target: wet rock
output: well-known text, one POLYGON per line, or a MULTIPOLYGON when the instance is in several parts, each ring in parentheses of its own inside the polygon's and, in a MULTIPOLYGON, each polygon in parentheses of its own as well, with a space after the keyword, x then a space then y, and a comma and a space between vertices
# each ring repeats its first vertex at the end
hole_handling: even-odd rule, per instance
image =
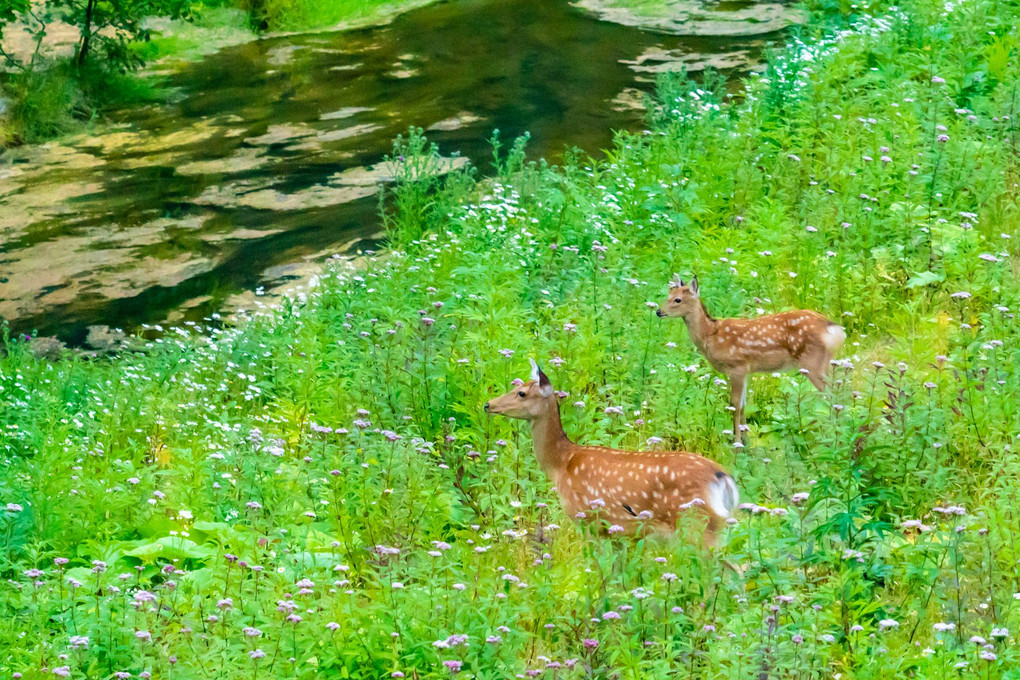
POLYGON ((124 332, 119 329, 112 329, 105 325, 95 325, 89 327, 85 342, 87 346, 92 348, 101 352, 109 352, 121 346, 126 342, 127 336, 124 332))
POLYGON ((232 155, 224 158, 192 161, 176 166, 176 172, 181 175, 194 175, 198 176, 210 174, 230 174, 251 171, 268 165, 274 161, 266 156, 260 149, 241 149, 232 155))
POLYGON ((34 356, 40 359, 51 361, 61 358, 67 350, 65 343, 54 337, 45 336, 31 338, 28 343, 28 351, 34 356))
POLYGON ((483 120, 483 118, 470 112, 462 111, 455 116, 437 122, 431 125, 426 129, 429 131, 451 131, 459 129, 467 125, 483 120))
POLYGON ((327 207, 351 202, 374 194, 377 190, 376 186, 330 185, 316 185, 294 192, 286 193, 273 189, 259 189, 252 191, 245 191, 243 183, 208 188, 194 202, 198 204, 213 205, 224 207, 244 207, 262 210, 285 211, 327 207))
POLYGON ((291 61, 295 53, 303 48, 302 46, 289 44, 285 44, 270 50, 267 55, 267 63, 274 66, 281 66, 285 65, 291 61))
POLYGON ((210 256, 189 252, 182 252, 173 257, 136 256, 124 264, 124 268, 109 272, 94 282, 89 291, 109 299, 118 299, 132 297, 147 289, 156 287, 173 288, 193 277, 203 274, 213 269, 220 261, 222 253, 210 256))
POLYGON ((634 111, 645 110, 645 101, 646 93, 636 88, 624 88, 611 102, 612 109, 616 111, 634 111))
POLYGON ((694 0, 660 0, 656 2, 635 4, 632 0, 576 0, 572 4, 595 15, 602 20, 664 33, 687 36, 704 36, 729 37, 763 35, 784 29, 794 24, 804 23, 806 16, 804 11, 792 5, 778 2, 750 2, 730 1, 711 3, 694 0))
POLYGON ((345 107, 338 110, 326 113, 320 115, 320 120, 335 120, 349 118, 359 113, 372 111, 375 109, 368 107, 345 107))
MULTIPOLYGON (((75 181, 59 182, 34 182, 29 179, 19 178, 19 181, 11 180, 0 182, 0 243, 8 243, 27 233, 34 224, 58 217, 70 224, 80 217, 70 199, 100 193, 104 185, 94 182, 75 181)), ((6 268, 6 261, 0 263, 0 275, 6 268)))
POLYGON ((668 50, 657 47, 652 47, 647 49, 634 60, 620 60, 636 72, 652 75, 664 72, 683 71, 690 73, 700 72, 707 68, 722 70, 748 68, 754 63, 750 50, 735 50, 731 52, 713 54, 693 53, 682 49, 668 50))
POLYGON ((208 244, 215 244, 227 242, 254 240, 273 235, 282 232, 282 229, 274 228, 253 229, 239 228, 231 228, 227 231, 202 234, 199 238, 204 242, 208 244))
POLYGON ((309 151, 320 150, 323 144, 334 142, 370 133, 382 129, 381 125, 369 124, 363 124, 350 127, 320 132, 313 137, 307 138, 300 143, 288 146, 288 150, 298 150, 309 151))
MULTIPOLYGON (((352 168, 332 175, 327 183, 313 185, 303 189, 287 193, 275 189, 263 182, 240 181, 209 187, 193 202, 197 204, 224 207, 244 207, 262 210, 290 211, 328 207, 351 202, 377 194, 380 184, 393 181, 397 169, 392 164, 381 163, 370 166, 352 168)), ((462 157, 445 158, 438 174, 446 174, 466 165, 468 160, 462 157)))
POLYGON ((221 133, 221 128, 211 120, 205 119, 185 128, 164 134, 153 135, 151 131, 143 131, 128 129, 82 138, 79 144, 82 148, 95 149, 105 156, 114 154, 121 156, 128 154, 148 155, 168 151, 179 151, 196 144, 204 142, 221 133))
POLYGON ((389 76, 396 79, 406 79, 414 77, 420 74, 420 70, 411 68, 400 68, 389 72, 389 76))
POLYGON ((181 323, 187 319, 197 309, 214 301, 214 298, 210 295, 202 295, 187 300, 181 303, 178 307, 168 314, 164 324, 171 325, 176 325, 181 323))
MULTIPOLYGON (((398 170, 395 163, 387 163, 383 162, 369 166, 351 168, 331 176, 330 182, 347 185, 356 185, 361 186, 378 184, 393 181, 398 170)), ((455 157, 446 157, 441 159, 442 167, 438 168, 438 174, 446 174, 466 166, 469 162, 467 158, 459 156, 455 157)))
POLYGON ((292 125, 288 124, 270 125, 264 134, 258 136, 246 138, 245 143, 253 145, 263 145, 268 146, 282 144, 286 143, 316 134, 316 130, 305 124, 300 124, 292 125))

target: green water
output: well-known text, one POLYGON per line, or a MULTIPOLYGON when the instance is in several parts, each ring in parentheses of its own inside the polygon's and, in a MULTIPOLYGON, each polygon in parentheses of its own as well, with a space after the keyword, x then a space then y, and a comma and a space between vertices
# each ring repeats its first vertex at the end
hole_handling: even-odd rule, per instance
POLYGON ((405 14, 390 25, 362 31, 308 34, 265 39, 228 49, 171 73, 172 103, 117 112, 112 127, 47 146, 15 150, 0 158, 0 313, 18 331, 33 331, 80 343, 90 325, 103 324, 130 330, 146 324, 199 320, 217 311, 252 306, 255 289, 279 287, 306 277, 329 255, 378 246, 377 192, 381 161, 396 135, 412 124, 432 129, 428 134, 445 155, 463 154, 484 168, 491 151, 486 141, 495 127, 507 138, 531 132, 530 154, 555 160, 569 146, 595 154, 610 144, 612 129, 640 129, 644 113, 633 106, 650 87, 657 69, 714 64, 740 73, 754 63, 771 35, 749 38, 695 38, 664 35, 597 20, 564 2, 553 0, 457 0, 405 14))

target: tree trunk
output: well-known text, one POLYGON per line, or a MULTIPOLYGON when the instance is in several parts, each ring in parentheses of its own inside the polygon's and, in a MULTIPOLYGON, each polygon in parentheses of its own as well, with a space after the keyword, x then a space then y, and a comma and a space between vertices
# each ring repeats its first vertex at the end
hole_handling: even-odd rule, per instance
POLYGON ((81 34, 81 42, 76 61, 80 68, 86 61, 89 48, 92 29, 92 20, 96 0, 88 0, 86 8, 84 24, 81 34))

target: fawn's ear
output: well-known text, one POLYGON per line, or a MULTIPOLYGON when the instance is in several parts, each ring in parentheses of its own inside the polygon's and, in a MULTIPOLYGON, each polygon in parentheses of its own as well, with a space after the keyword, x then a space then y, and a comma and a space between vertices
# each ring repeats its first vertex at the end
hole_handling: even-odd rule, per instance
POLYGON ((542 373, 537 363, 533 358, 529 358, 531 366, 531 372, 530 379, 533 381, 540 382, 540 376, 542 373))
POLYGON ((698 281, 696 276, 694 276, 691 281, 689 285, 689 290, 695 297, 699 297, 699 286, 698 281))
POLYGON ((670 283, 670 286, 676 288, 682 287, 684 285, 683 281, 678 273, 674 273, 674 277, 670 283))

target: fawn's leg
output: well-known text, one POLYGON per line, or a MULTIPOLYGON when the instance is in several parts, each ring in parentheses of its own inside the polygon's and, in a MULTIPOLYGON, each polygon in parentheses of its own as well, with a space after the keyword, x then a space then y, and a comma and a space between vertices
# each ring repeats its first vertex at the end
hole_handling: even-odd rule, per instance
POLYGON ((830 360, 829 353, 823 349, 806 353, 800 359, 800 366, 808 372, 807 376, 814 386, 820 391, 824 392, 827 386, 827 379, 830 360))
POLYGON ((726 521, 710 512, 706 512, 707 520, 701 538, 701 543, 703 548, 712 550, 718 546, 718 536, 725 526, 726 521))
POLYGON ((731 405, 734 409, 733 420, 733 433, 735 442, 746 443, 746 437, 741 427, 743 423, 744 409, 746 402, 747 378, 746 373, 734 373, 729 376, 731 405))
MULTIPOLYGON (((702 546, 714 559, 719 557, 717 551, 719 534, 724 528, 726 524, 725 520, 710 514, 709 519, 704 531, 702 538, 702 546)), ((725 568, 732 570, 738 577, 742 579, 747 567, 738 567, 728 560, 723 558, 719 558, 720 564, 725 568)))

